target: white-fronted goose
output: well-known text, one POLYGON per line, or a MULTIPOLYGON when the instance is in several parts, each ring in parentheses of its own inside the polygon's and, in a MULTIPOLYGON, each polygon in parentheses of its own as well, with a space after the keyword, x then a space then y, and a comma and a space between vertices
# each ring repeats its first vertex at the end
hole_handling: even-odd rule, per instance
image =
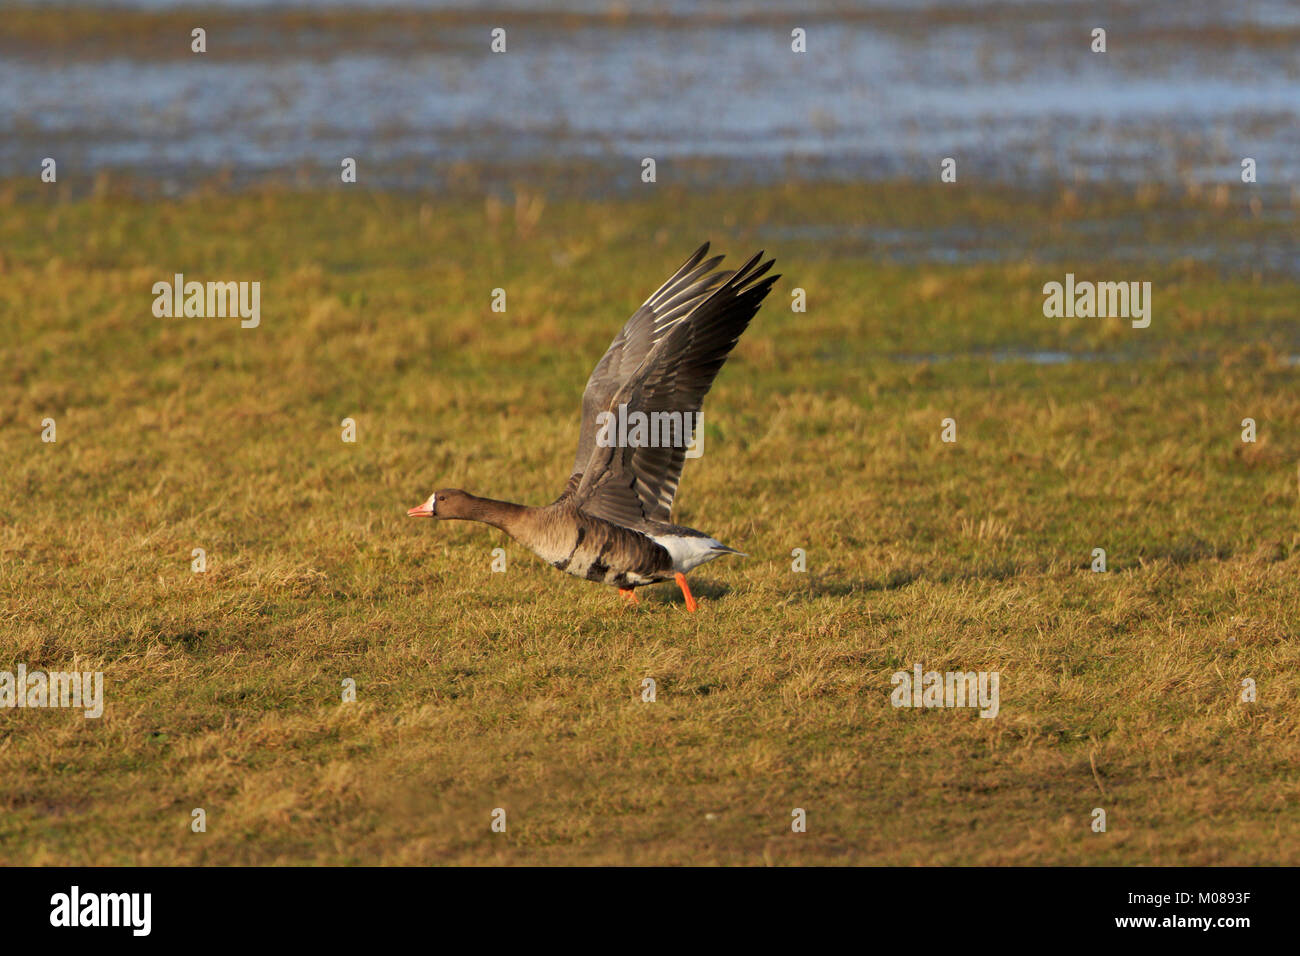
POLYGON ((581 430, 573 471, 561 496, 550 505, 535 507, 478 497, 457 489, 438 490, 407 514, 413 516, 480 521, 499 528, 560 571, 618 588, 621 595, 636 604, 634 588, 675 578, 690 612, 697 608, 684 574, 722 554, 742 554, 704 533, 671 523, 671 508, 702 401, 726 359, 779 275, 764 277, 774 261, 761 262, 761 251, 735 272, 715 271, 723 256, 705 259, 709 246, 706 242, 629 319, 591 374, 583 396, 581 430), (663 444, 660 434, 621 430, 615 436, 614 421, 635 421, 635 411, 670 433, 675 412, 685 424, 663 444))

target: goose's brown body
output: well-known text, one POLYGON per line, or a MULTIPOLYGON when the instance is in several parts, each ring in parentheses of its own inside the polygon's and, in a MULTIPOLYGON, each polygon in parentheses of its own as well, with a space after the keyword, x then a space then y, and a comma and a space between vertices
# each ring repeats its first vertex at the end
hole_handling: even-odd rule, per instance
POLYGON ((455 490, 437 492, 437 517, 480 521, 499 528, 553 567, 574 576, 628 590, 673 578, 675 573, 671 553, 647 534, 586 514, 566 497, 544 507, 530 507, 478 497, 455 490))
POLYGON ((551 505, 533 507, 478 497, 456 489, 438 490, 422 505, 407 511, 410 516, 481 521, 501 529, 557 569, 586 580, 613 585, 631 599, 637 587, 675 578, 691 611, 696 606, 683 575, 722 554, 741 554, 706 534, 671 522, 671 507, 703 399, 733 347, 777 279, 759 252, 734 272, 715 271, 722 256, 706 260, 707 242, 631 316, 593 371, 584 390, 577 456, 564 493, 551 505), (607 423, 616 410, 691 422, 684 436, 667 444, 619 444, 608 441, 607 423))

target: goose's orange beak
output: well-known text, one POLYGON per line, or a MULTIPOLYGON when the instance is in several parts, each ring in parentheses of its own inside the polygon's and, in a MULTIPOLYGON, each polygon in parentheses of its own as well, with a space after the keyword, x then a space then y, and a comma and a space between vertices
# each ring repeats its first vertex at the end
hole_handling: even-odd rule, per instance
POLYGON ((409 509, 407 513, 408 517, 431 517, 434 513, 428 506, 427 502, 409 509))

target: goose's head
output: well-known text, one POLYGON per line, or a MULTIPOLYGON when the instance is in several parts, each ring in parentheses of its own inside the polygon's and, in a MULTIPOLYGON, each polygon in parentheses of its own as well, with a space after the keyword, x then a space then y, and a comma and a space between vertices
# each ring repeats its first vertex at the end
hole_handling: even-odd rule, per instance
POLYGON ((470 497, 466 492, 456 489, 443 489, 433 492, 425 502, 408 510, 408 517, 429 517, 439 519, 460 518, 464 516, 470 497))

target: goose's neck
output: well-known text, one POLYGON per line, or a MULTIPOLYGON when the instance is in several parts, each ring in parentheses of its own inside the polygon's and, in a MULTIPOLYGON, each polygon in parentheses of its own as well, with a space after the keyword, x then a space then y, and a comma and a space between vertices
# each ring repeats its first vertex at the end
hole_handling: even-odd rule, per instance
POLYGON ((516 538, 526 522, 526 517, 533 509, 516 503, 479 497, 466 494, 467 505, 458 517, 488 524, 506 532, 516 538))

